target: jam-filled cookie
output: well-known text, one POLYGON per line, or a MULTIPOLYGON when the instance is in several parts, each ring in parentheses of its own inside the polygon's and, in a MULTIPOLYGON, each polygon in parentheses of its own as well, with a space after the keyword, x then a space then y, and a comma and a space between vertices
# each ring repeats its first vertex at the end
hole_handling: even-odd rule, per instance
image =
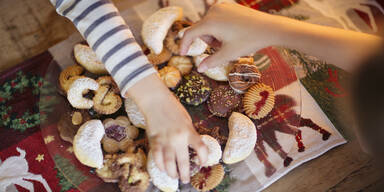
POLYGON ((105 134, 101 142, 102 142, 103 148, 107 153, 115 153, 119 151, 125 151, 129 146, 133 144, 133 139, 137 138, 139 132, 137 128, 131 125, 127 117, 123 116, 120 116, 115 119, 108 118, 103 121, 104 126, 105 130, 105 134))
POLYGON ((191 74, 184 76, 182 83, 180 85, 176 90, 176 94, 177 96, 183 103, 196 106, 201 104, 207 100, 210 94, 211 90, 211 89, 208 82, 204 77, 199 74, 195 72, 191 73, 191 74))
POLYGON ((262 83, 258 83, 254 85, 245 93, 245 95, 243 100, 243 104, 245 112, 249 117, 255 119, 259 119, 264 117, 273 109, 275 102, 275 98, 273 89, 269 86, 262 83))
POLYGON ((213 189, 220 184, 224 177, 225 172, 223 166, 220 164, 219 164, 209 167, 204 167, 196 174, 192 177, 191 178, 191 184, 196 190, 201 191, 208 191, 213 189))

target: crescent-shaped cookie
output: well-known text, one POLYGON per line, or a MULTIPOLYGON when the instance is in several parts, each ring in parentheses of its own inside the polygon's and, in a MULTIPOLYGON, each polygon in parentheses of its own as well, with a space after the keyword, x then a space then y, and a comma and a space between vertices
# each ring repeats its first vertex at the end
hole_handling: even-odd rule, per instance
POLYGON ((163 42, 166 36, 169 29, 176 20, 181 20, 183 15, 183 11, 181 7, 171 6, 160 9, 157 11, 144 21, 142 28, 141 34, 143 39, 144 44, 156 54, 160 54, 163 49, 163 42))
POLYGON ((229 119, 228 123, 229 129, 229 135, 228 140, 225 147, 223 155, 223 161, 227 164, 231 164, 239 162, 243 160, 249 156, 254 148, 257 139, 256 128, 253 122, 246 116, 242 114, 237 112, 233 112, 229 119))

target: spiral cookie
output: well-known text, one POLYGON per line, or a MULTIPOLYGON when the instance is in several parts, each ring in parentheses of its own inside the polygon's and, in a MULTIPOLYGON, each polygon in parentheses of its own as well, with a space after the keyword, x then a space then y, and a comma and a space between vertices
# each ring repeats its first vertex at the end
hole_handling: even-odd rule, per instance
POLYGON ((241 95, 238 94, 233 91, 229 86, 223 85, 214 89, 211 94, 208 101, 208 108, 211 113, 216 116, 222 117, 226 117, 231 114, 234 110, 240 106, 241 102, 241 95))
POLYGON ((192 177, 191 178, 191 184, 196 190, 201 191, 208 191, 213 189, 220 184, 224 177, 225 172, 223 166, 220 164, 219 164, 209 167, 204 167, 196 174, 192 177))
POLYGON ((192 62, 190 58, 185 56, 173 56, 170 60, 169 59, 168 66, 172 66, 177 68, 180 71, 181 75, 185 75, 190 73, 193 67, 193 66, 192 62))
POLYGON ((275 101, 275 98, 273 90, 271 87, 262 83, 256 83, 258 84, 252 86, 245 94, 243 101, 243 104, 245 112, 248 116, 254 119, 259 119, 264 117, 273 109, 275 101))
POLYGON ((100 86, 109 86, 111 90, 112 91, 117 94, 119 94, 120 91, 119 90, 118 86, 111 76, 103 76, 99 77, 96 81, 100 86))
POLYGON ((131 125, 127 117, 121 116, 120 116, 115 119, 109 118, 104 120, 103 122, 105 130, 105 134, 102 140, 103 149, 108 153, 115 153, 119 151, 125 151, 128 147, 128 146, 133 144, 133 139, 137 138, 137 137, 139 133, 137 128, 131 125))
POLYGON ((229 83, 233 90, 234 90, 238 93, 242 94, 243 93, 250 87, 259 81, 261 77, 261 74, 255 65, 246 63, 237 63, 239 64, 235 64, 233 68, 229 73, 228 80, 229 78, 229 83))
POLYGON ((210 94, 211 90, 211 89, 207 80, 199 74, 195 72, 191 73, 191 74, 184 76, 184 78, 180 86, 177 88, 176 93, 177 96, 183 103, 196 106, 201 104, 207 100, 210 94))
POLYGON ((60 73, 59 77, 59 81, 61 89, 67 92, 70 86, 73 82, 74 80, 78 79, 83 72, 84 72, 84 68, 78 65, 73 65, 66 68, 60 73))
POLYGON ((76 44, 74 47, 74 55, 77 62, 81 65, 87 70, 92 73, 97 74, 104 74, 108 73, 103 63, 101 63, 98 59, 95 52, 93 52, 93 51, 89 46, 81 44, 76 44))
POLYGON ((176 88, 179 83, 180 83, 182 78, 179 70, 176 68, 172 66, 167 66, 159 70, 160 77, 163 81, 167 87, 172 89, 176 88))
POLYGON ((81 109, 90 109, 94 104, 95 103, 91 100, 83 97, 83 93, 85 93, 89 90, 96 90, 99 88, 99 84, 94 80, 90 78, 86 77, 82 77, 75 80, 71 85, 69 89, 67 94, 67 98, 69 102, 74 108, 81 109))
POLYGON ((119 110, 122 104, 122 100, 120 96, 119 95, 119 90, 116 84, 112 79, 110 76, 102 76, 104 77, 100 77, 95 81, 99 83, 99 88, 95 91, 95 95, 93 98, 94 105, 93 108, 97 113, 107 115, 112 114, 119 110))

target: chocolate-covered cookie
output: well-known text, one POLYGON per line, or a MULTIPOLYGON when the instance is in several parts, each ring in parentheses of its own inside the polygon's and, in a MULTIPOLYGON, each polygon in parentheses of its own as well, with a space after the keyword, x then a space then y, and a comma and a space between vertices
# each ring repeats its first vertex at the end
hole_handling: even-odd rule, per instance
POLYGON ((211 113, 216 116, 222 117, 226 117, 230 115, 234 110, 240 106, 242 98, 241 95, 237 94, 231 87, 226 85, 223 85, 218 87, 213 90, 208 101, 208 108, 211 113))
POLYGON ((201 104, 207 100, 210 94, 211 90, 211 89, 207 80, 202 76, 196 72, 193 72, 188 75, 184 76, 183 80, 179 87, 176 90, 176 94, 177 96, 183 103, 196 106, 201 104))

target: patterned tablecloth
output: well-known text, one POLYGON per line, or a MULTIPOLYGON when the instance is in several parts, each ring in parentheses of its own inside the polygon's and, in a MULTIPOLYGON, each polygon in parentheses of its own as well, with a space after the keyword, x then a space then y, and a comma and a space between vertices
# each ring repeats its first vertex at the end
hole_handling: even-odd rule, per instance
MULTIPOLYGON (((235 179, 230 179, 216 191, 232 190, 241 185, 242 191, 263 189, 295 167, 308 160, 318 156, 330 149, 345 142, 344 138, 340 135, 347 120, 343 118, 340 106, 348 95, 343 86, 348 80, 349 74, 339 68, 293 50, 271 47, 260 51, 261 55, 258 61, 260 65, 285 62, 293 66, 297 71, 302 100, 301 118, 296 128, 280 126, 275 122, 265 121, 263 125, 258 127, 258 138, 265 138, 259 140, 254 153, 243 163, 234 167, 231 176, 235 179), (284 140, 297 141, 297 148, 291 149, 284 149, 284 140), (313 134, 316 140, 307 141, 313 134), (303 146, 309 146, 306 150, 303 146), (247 174, 243 174, 245 169, 247 174), (248 178, 252 178, 250 183, 248 178)), ((65 167, 71 173, 71 181, 76 181, 78 185, 87 180, 87 176, 64 156, 57 155, 52 158, 49 153, 46 146, 61 138, 53 135, 41 135, 40 122, 48 117, 46 113, 52 110, 54 99, 47 97, 41 98, 39 95, 53 90, 45 89, 46 84, 44 80, 48 67, 53 65, 60 69, 55 61, 60 60, 59 56, 52 54, 54 48, 0 74, 0 191, 16 191, 78 191, 55 166, 65 167)), ((325 24, 338 27, 344 27, 342 23, 324 16, 322 12, 316 11, 311 7, 311 0, 249 0, 238 0, 239 3, 256 9, 286 16, 314 23, 325 24)), ((289 84, 285 84, 278 88, 276 102, 280 104, 275 110, 276 114, 294 105, 294 101, 284 95, 289 84)), ((191 15, 191 20, 197 20, 215 0, 191 1, 192 6, 203 7, 191 15)), ((151 0, 144 5, 133 8, 139 11, 144 6, 165 6, 177 2, 170 0, 151 0)), ((361 12, 357 12, 368 24, 370 18, 361 12)), ((147 13, 138 11, 137 17, 144 18, 147 13)), ((71 147, 63 149, 70 155, 73 151, 71 147)), ((360 30, 371 32, 362 23, 360 30)), ((372 12, 375 16, 379 11, 373 8, 372 12)), ((97 191, 97 188, 91 188, 90 191, 97 191)), ((60 67, 66 64, 60 63, 60 67)))

